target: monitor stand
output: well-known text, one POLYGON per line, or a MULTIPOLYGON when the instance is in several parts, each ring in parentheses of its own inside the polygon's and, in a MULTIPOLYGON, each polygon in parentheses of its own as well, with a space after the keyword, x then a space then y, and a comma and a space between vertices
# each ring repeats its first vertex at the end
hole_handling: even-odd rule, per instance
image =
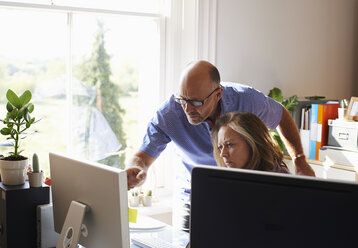
POLYGON ((89 207, 82 203, 76 201, 72 201, 68 210, 66 218, 61 231, 60 237, 57 244, 56 248, 77 248, 79 239, 81 232, 85 236, 87 236, 87 231, 86 226, 82 224, 85 213, 89 211, 89 207))

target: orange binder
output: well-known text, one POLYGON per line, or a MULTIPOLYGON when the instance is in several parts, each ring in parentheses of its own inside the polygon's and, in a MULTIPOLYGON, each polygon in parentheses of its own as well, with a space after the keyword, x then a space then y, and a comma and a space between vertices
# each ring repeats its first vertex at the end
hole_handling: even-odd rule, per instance
POLYGON ((327 145, 328 137, 328 119, 334 119, 338 118, 338 108, 341 106, 338 104, 319 104, 318 107, 317 128, 317 132, 316 153, 316 160, 320 159, 319 158, 319 149, 323 146, 327 145))

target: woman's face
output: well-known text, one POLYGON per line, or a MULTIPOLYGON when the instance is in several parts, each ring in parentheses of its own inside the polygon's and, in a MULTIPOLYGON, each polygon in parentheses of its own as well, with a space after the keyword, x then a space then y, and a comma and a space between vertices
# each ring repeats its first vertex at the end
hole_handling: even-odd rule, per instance
POLYGON ((238 168, 243 168, 248 162, 250 158, 250 153, 251 155, 250 149, 247 143, 242 136, 228 126, 224 126, 219 129, 218 134, 218 148, 220 152, 220 156, 224 162, 227 167, 238 168))

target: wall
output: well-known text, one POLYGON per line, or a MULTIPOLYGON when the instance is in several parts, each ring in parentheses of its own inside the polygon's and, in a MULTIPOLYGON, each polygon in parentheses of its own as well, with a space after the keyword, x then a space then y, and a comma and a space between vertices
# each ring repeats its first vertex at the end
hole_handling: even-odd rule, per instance
POLYGON ((216 64, 221 72, 222 80, 238 82, 249 84, 265 93, 275 86, 282 88, 285 97, 296 94, 300 97, 311 95, 321 95, 334 99, 348 98, 352 95, 358 95, 358 50, 357 46, 358 22, 358 0, 217 0, 217 37, 216 64))

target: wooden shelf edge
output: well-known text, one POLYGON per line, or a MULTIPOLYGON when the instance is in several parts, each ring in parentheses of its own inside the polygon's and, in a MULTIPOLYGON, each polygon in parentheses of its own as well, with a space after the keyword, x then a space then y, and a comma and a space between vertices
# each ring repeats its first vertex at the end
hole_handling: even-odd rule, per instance
MULTIPOLYGON (((357 172, 356 167, 352 166, 343 165, 337 164, 332 164, 334 165, 329 165, 329 167, 339 169, 350 171, 357 172)), ((316 160, 306 158, 306 160, 309 164, 313 164, 323 166, 327 166, 324 163, 324 162, 316 160)), ((290 156, 288 155, 284 155, 284 159, 292 160, 290 156)), ((357 178, 358 178, 358 174, 357 173, 357 178)))

